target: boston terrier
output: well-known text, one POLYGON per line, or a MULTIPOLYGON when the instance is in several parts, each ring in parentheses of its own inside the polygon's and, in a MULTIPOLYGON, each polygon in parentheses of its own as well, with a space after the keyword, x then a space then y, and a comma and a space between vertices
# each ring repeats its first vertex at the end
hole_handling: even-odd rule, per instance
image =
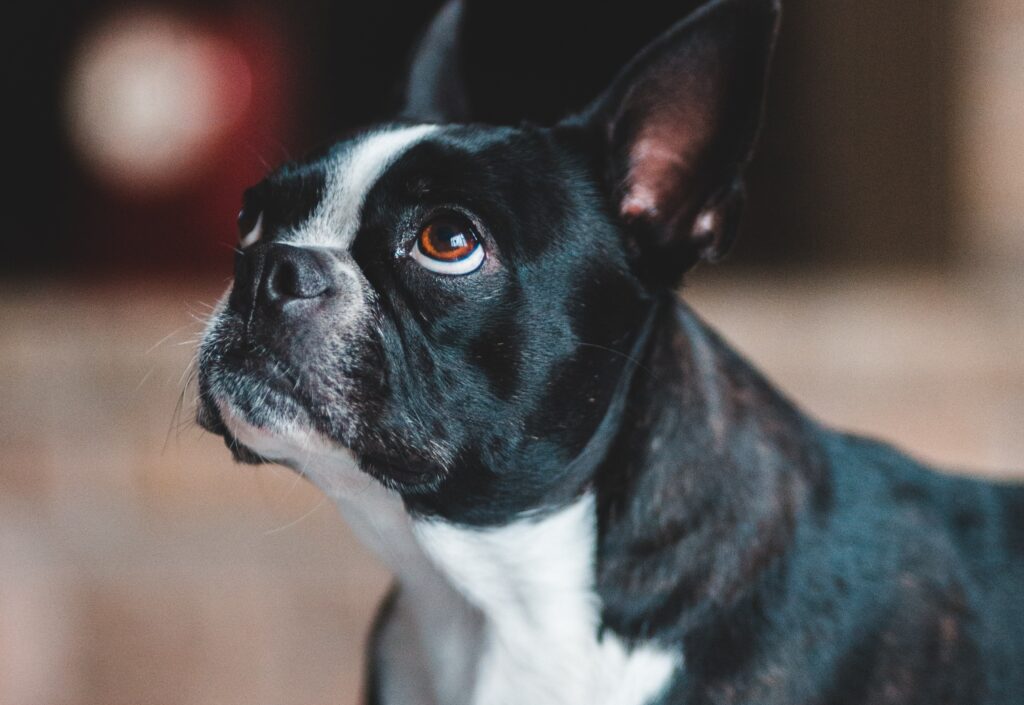
POLYGON ((223 436, 237 461, 288 465, 321 487, 397 577, 379 615, 369 646, 368 699, 377 705, 800 705, 909 704, 1018 705, 1024 701, 1024 490, 940 474, 880 443, 827 429, 800 412, 704 324, 675 294, 684 272, 725 255, 736 231, 779 18, 778 0, 714 0, 644 49, 590 106, 551 126, 498 127, 471 123, 458 80, 459 3, 447 5, 429 29, 414 62, 402 118, 360 131, 307 160, 282 166, 245 194, 233 285, 212 317, 200 350, 200 425, 223 436))

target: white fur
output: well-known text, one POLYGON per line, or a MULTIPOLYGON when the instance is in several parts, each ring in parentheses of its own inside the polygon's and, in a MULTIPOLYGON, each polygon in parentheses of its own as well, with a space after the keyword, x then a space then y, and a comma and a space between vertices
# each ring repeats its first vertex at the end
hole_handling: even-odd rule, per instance
POLYGON ((440 127, 435 125, 417 125, 368 134, 336 157, 327 175, 323 199, 311 217, 293 233, 283 234, 279 240, 293 244, 348 249, 360 227, 363 206, 367 195, 387 169, 405 152, 440 127))
POLYGON ((439 521, 415 521, 413 529, 423 549, 455 586, 484 615, 484 639, 478 654, 475 683, 467 697, 444 702, 471 705, 499 705, 519 703, 543 705, 643 705, 662 692, 681 663, 679 656, 647 646, 630 650, 610 632, 598 639, 599 605, 593 586, 596 524, 592 497, 586 496, 571 505, 543 517, 525 518, 503 527, 477 530, 439 521))
POLYGON ((485 258, 484 248, 478 244, 469 256, 461 260, 450 262, 436 260, 422 252, 417 242, 412 249, 411 254, 412 258, 429 271, 446 275, 458 275, 467 274, 479 269, 485 258))

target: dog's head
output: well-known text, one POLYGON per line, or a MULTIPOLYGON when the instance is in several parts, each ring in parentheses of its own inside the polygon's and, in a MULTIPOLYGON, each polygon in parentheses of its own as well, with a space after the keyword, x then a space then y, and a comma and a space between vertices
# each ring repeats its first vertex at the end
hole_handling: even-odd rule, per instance
POLYGON ((465 97, 452 96, 458 5, 449 5, 432 27, 412 71, 406 120, 368 128, 305 162, 283 166, 245 194, 233 286, 211 321, 199 354, 202 426, 223 434, 239 460, 280 462, 303 469, 314 460, 345 457, 422 509, 483 521, 498 514, 527 510, 580 487, 582 461, 606 419, 656 301, 697 261, 718 259, 729 247, 742 198, 741 178, 756 137, 778 15, 777 0, 717 0, 677 26, 642 52, 589 108, 553 127, 498 127, 445 123, 444 105, 465 109, 465 97))

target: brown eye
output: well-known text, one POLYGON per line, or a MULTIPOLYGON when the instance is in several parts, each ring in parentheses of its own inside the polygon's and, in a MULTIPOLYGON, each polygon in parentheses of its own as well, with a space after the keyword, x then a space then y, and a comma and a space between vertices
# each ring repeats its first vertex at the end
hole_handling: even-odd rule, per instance
POLYGON ((452 215, 444 215, 436 218, 428 222, 420 231, 418 245, 423 254, 434 259, 445 262, 454 262, 468 257, 474 250, 478 243, 477 239, 469 223, 463 218, 452 215))
POLYGON ((483 248, 470 221, 459 214, 449 213, 434 217, 423 225, 411 254, 416 261, 427 269, 436 273, 456 275, 469 273, 476 270, 482 264, 484 257, 483 248))

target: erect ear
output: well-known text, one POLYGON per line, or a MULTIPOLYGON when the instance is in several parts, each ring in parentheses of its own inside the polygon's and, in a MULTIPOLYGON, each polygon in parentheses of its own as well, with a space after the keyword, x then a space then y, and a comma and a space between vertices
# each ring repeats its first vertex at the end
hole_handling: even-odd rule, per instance
POLYGON ((463 14, 463 0, 448 0, 431 22, 417 46, 407 79, 404 105, 400 117, 413 121, 439 123, 467 121, 469 112, 461 65, 461 45, 460 36, 463 14))
POLYGON ((597 132, 605 147, 607 176, 614 204, 634 237, 646 270, 662 279, 660 283, 675 284, 683 273, 699 260, 716 261, 726 253, 734 238, 744 197, 742 175, 751 157, 759 129, 768 70, 774 46, 780 11, 778 0, 713 0, 664 34, 632 60, 607 89, 574 123, 580 121, 597 132))

